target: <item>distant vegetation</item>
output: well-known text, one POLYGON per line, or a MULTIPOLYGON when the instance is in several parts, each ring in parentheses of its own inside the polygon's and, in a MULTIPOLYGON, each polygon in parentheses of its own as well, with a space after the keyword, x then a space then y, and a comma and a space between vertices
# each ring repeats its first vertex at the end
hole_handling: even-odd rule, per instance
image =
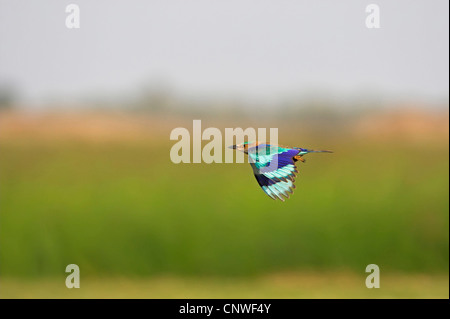
MULTIPOLYGON (((280 140, 283 144, 333 149, 336 153, 325 156, 309 156, 306 163, 301 163, 294 196, 285 203, 272 201, 259 189, 248 164, 172 164, 169 159, 169 131, 178 125, 193 122, 188 116, 185 122, 161 117, 147 123, 140 117, 131 118, 116 116, 112 122, 98 115, 81 117, 66 115, 44 117, 42 122, 36 117, 0 117, 0 176, 1 201, 0 228, 0 276, 60 276, 68 263, 77 263, 85 275, 112 275, 129 276, 166 274, 185 275, 252 275, 282 271, 325 270, 347 270, 363 272, 367 264, 376 263, 386 272, 448 273, 449 249, 449 192, 448 121, 442 120, 442 133, 427 135, 422 132, 435 132, 436 122, 429 122, 428 128, 414 117, 406 117, 412 128, 396 120, 385 121, 374 116, 341 135, 337 125, 321 134, 314 134, 300 125, 285 125, 285 121, 271 121, 270 126, 280 127, 280 140), (81 139, 72 134, 77 129, 88 134, 81 139), (118 137, 128 132, 126 141, 118 137)), ((223 125, 224 121, 209 119, 208 125, 223 125)))
POLYGON ((8 86, 0 85, 0 111, 13 108, 13 105, 16 100, 16 93, 12 87, 8 86))

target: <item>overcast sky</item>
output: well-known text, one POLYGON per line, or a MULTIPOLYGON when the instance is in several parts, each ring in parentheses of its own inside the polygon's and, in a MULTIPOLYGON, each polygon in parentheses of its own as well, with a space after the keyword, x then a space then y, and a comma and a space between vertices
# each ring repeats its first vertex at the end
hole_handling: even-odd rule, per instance
POLYGON ((260 0, 168 0, 150 1, 74 0, 70 1, 52 0, 0 0, 0 85, 13 84, 27 102, 40 103, 53 96, 69 98, 95 94, 109 95, 138 92, 145 85, 170 85, 179 93, 193 96, 212 95, 237 95, 253 99, 272 99, 287 95, 301 95, 311 91, 328 92, 350 96, 364 92, 377 92, 395 99, 404 99, 412 96, 432 100, 448 99, 449 73, 449 31, 448 0, 375 1, 349 0, 340 1, 260 0), (371 2, 380 6, 381 29, 367 29, 365 8, 371 2), (79 4, 81 29, 67 29, 65 23, 67 15, 65 7, 71 3, 79 4))

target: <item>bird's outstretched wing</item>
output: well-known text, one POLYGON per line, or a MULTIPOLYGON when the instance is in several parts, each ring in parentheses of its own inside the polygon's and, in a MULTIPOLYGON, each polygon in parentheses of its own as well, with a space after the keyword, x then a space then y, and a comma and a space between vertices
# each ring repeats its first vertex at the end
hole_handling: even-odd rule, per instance
POLYGON ((294 158, 299 152, 299 150, 285 148, 263 144, 264 145, 259 145, 253 149, 249 149, 248 154, 251 159, 251 164, 257 182, 266 194, 273 199, 279 199, 285 201, 284 197, 289 198, 289 193, 292 193, 295 186, 294 184, 297 171, 295 164, 294 158))

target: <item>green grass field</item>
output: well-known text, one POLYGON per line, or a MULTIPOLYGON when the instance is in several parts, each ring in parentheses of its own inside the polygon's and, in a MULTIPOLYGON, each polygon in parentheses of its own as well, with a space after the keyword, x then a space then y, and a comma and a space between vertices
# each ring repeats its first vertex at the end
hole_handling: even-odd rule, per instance
POLYGON ((0 298, 203 298, 252 298, 277 299, 282 298, 291 299, 304 298, 308 299, 327 298, 449 298, 449 275, 399 274, 380 274, 380 288, 365 288, 365 275, 342 271, 340 272, 311 272, 276 274, 262 276, 241 278, 231 277, 192 277, 166 276, 130 278, 118 277, 81 277, 79 289, 66 289, 64 277, 31 279, 10 279, 0 280, 0 298))
MULTIPOLYGON (((248 164, 171 164, 169 157, 171 144, 167 135, 157 143, 151 140, 92 143, 84 141, 24 139, 0 140, 0 180, 1 198, 0 231, 0 297, 28 297, 47 284, 49 289, 43 296, 53 297, 61 284, 55 279, 64 276, 65 266, 72 263, 79 265, 83 275, 94 280, 92 284, 86 280, 85 287, 93 286, 93 290, 81 289, 77 296, 89 297, 117 296, 107 280, 94 278, 119 278, 125 287, 136 283, 128 295, 156 297, 189 295, 195 297, 222 296, 243 296, 284 297, 380 297, 419 297, 423 287, 423 297, 441 296, 448 299, 448 289, 449 233, 449 171, 448 141, 421 143, 398 141, 333 140, 331 147, 336 153, 311 155, 301 167, 294 194, 287 202, 272 201, 259 189, 248 164), (291 272, 303 278, 305 271, 314 273, 317 282, 320 273, 338 273, 350 281, 347 293, 335 285, 329 290, 323 282, 311 288, 278 289, 257 276, 291 272), (373 263, 379 265, 382 273, 399 274, 398 284, 378 295, 364 287, 360 292, 358 276, 364 276, 365 266, 373 263), (151 289, 146 295, 146 283, 164 286, 159 278, 166 278, 170 290, 158 293, 151 289), (191 293, 189 281, 199 276, 216 280, 201 282, 191 293), (228 281, 219 278, 232 278, 236 283, 234 293, 228 281)), ((66 291, 59 296, 70 297, 72 292, 66 291)), ((285 144, 293 142, 292 136, 285 144)))

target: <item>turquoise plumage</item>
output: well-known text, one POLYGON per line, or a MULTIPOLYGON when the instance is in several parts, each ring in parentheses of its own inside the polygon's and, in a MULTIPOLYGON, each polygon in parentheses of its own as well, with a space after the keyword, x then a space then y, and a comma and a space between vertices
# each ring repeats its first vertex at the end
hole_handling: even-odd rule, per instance
POLYGON ((303 156, 309 153, 313 153, 326 152, 331 153, 331 151, 319 151, 296 147, 290 148, 256 142, 246 142, 242 144, 230 146, 232 148, 243 152, 249 156, 249 160, 255 177, 262 190, 272 199, 278 199, 283 201, 289 197, 289 193, 293 193, 295 178, 298 171, 295 164, 298 161, 304 162, 303 156))

